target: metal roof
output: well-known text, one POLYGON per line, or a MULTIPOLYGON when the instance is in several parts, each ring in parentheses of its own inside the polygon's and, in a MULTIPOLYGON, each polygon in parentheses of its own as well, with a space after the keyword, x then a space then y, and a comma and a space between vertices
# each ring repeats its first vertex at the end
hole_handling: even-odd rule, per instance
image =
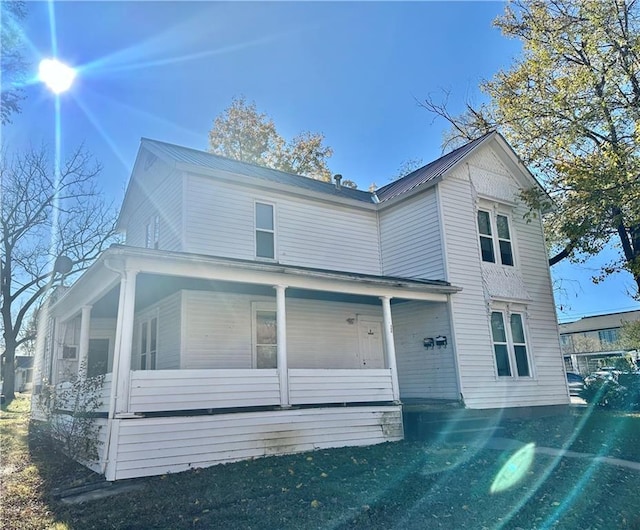
POLYGON ((372 193, 343 186, 338 189, 333 182, 326 182, 269 168, 227 158, 207 152, 180 146, 146 138, 142 138, 142 144, 162 153, 177 162, 213 170, 223 171, 247 176, 271 182, 293 186, 335 197, 344 197, 362 202, 373 203, 372 193))
POLYGON ((440 177, 448 170, 454 166, 480 144, 493 135, 498 134, 494 132, 490 132, 448 153, 434 161, 391 183, 376 190, 376 194, 381 202, 387 201, 395 197, 403 194, 423 184, 434 181, 440 177))

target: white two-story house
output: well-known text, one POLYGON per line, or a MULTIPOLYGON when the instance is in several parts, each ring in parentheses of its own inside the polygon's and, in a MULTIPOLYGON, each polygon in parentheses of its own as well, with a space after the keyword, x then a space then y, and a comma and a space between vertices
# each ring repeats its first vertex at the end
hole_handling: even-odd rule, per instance
POLYGON ((63 381, 83 367, 90 376, 104 373, 100 459, 94 466, 110 480, 165 473, 258 456, 348 445, 365 445, 403 438, 402 402, 457 401, 473 409, 566 405, 568 397, 540 216, 527 217, 519 192, 538 185, 499 133, 490 133, 372 193, 276 171, 157 141, 142 139, 119 219, 127 244, 111 247, 51 306, 35 377, 63 381))

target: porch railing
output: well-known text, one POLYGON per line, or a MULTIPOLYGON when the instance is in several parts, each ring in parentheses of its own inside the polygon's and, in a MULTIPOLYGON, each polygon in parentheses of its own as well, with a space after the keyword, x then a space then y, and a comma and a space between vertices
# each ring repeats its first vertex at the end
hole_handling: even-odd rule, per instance
POLYGON ((389 369, 289 369, 289 391, 291 404, 309 404, 393 401, 391 374, 389 369))
POLYGON ((149 412, 261 406, 278 405, 280 400, 278 376, 276 369, 254 370, 222 369, 220 370, 178 370, 132 371, 131 376, 129 408, 131 412, 149 412))
MULTIPOLYGON (((277 369, 250 370, 244 369, 201 370, 177 370, 131 371, 129 411, 135 413, 205 409, 217 409, 280 405, 279 383, 277 369)), ((290 405, 379 402, 393 400, 391 374, 389 369, 289 369, 290 405)))

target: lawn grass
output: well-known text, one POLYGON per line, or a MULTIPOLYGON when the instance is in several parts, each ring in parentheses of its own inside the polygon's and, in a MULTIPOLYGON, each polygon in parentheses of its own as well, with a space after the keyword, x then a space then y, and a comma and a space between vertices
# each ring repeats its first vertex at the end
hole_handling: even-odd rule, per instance
MULTIPOLYGON (((30 434, 23 407, 18 401, 1 414, 2 440, 2 494, 2 529, 56 528, 62 529, 182 529, 205 528, 243 529, 296 528, 366 529, 483 528, 640 529, 640 472, 584 460, 536 455, 530 467, 522 470, 521 480, 500 493, 490 493, 491 486, 500 469, 514 467, 508 460, 512 453, 462 446, 435 445, 427 442, 400 442, 362 448, 345 448, 234 463, 182 473, 129 481, 142 485, 140 490, 70 506, 51 495, 54 488, 97 479, 60 454, 32 426, 30 434)), ((518 429, 522 438, 539 433, 536 421, 511 423, 509 429, 518 429)), ((619 428, 616 448, 625 453, 625 440, 633 433, 619 428)), ((603 415, 594 425, 610 425, 603 415)), ((592 442, 596 446, 604 436, 592 442)))
POLYGON ((572 407, 570 414, 525 420, 503 422, 504 436, 517 439, 524 442, 534 442, 539 445, 557 448, 563 448, 578 452, 589 453, 640 462, 640 412, 630 413, 608 410, 598 407, 572 407))

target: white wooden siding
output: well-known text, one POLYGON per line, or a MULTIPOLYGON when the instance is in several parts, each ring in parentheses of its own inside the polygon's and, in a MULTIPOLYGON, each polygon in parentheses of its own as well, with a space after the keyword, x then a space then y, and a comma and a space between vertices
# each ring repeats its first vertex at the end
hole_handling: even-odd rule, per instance
POLYGON ((385 401, 393 401, 390 369, 324 370, 320 369, 310 370, 291 369, 289 373, 289 385, 290 401, 292 405, 305 404, 340 403, 347 403, 385 401))
POLYGON ((126 245, 141 247, 146 247, 146 225, 157 216, 159 217, 159 248, 163 250, 182 251, 182 204, 183 198, 180 174, 172 170, 158 158, 148 170, 144 170, 144 164, 136 168, 137 172, 130 184, 128 207, 126 222, 126 245))
POLYGON ((269 298, 213 292, 197 291, 183 291, 183 305, 184 331, 181 367, 185 369, 205 368, 226 369, 250 369, 252 365, 251 301, 270 301, 269 298))
POLYGON ((374 305, 288 298, 286 302, 287 306, 287 334, 288 364, 289 368, 324 368, 341 369, 360 368, 362 364, 359 355, 359 343, 358 318, 368 317, 382 319, 382 303, 374 305))
MULTIPOLYGON (((489 320, 489 311, 486 302, 490 295, 483 287, 482 264, 479 251, 476 214, 476 190, 469 177, 470 171, 476 181, 488 178, 493 170, 501 180, 506 170, 488 166, 496 163, 496 158, 477 154, 470 158, 468 167, 464 165, 457 168, 439 184, 446 235, 450 283, 462 287, 463 291, 451 297, 456 347, 460 373, 461 389, 466 405, 471 408, 486 408, 560 404, 568 401, 557 334, 557 328, 545 248, 539 220, 528 224, 522 218, 525 210, 519 205, 511 216, 516 250, 517 269, 531 299, 527 304, 528 346, 536 378, 500 378, 496 376, 489 320), (481 172, 474 174, 474 168, 482 168, 481 172)), ((485 197, 496 186, 487 183, 483 188, 485 197)), ((509 200, 501 195, 497 200, 509 200)))
POLYGON ((109 412, 110 397, 112 385, 112 373, 108 373, 104 375, 104 379, 102 388, 100 392, 100 400, 101 404, 96 412, 109 412))
POLYGON ((448 312, 446 304, 433 304, 418 302, 403 302, 392 306, 397 364, 401 398, 449 399, 454 400, 459 398, 459 393, 456 374, 454 347, 452 338, 448 312), (427 337, 434 338, 442 334, 448 338, 447 347, 428 349, 424 348, 423 339, 427 337))
POLYGON ((251 189, 192 174, 185 174, 185 189, 186 217, 184 250, 188 252, 254 260, 255 254, 254 201, 266 201, 275 205, 277 261, 284 264, 374 274, 380 274, 380 250, 377 235, 377 218, 376 211, 355 207, 347 207, 284 194, 251 189))
POLYGON ((261 406, 279 405, 280 401, 279 386, 277 370, 173 370, 135 371, 131 373, 130 398, 130 412, 149 412, 261 406))
POLYGON ((401 202, 380 211, 380 233, 383 274, 394 276, 441 280, 445 279, 444 263, 437 198, 435 190, 431 189, 412 198, 401 202))
MULTIPOLYGON (((251 302, 270 302, 275 304, 275 297, 265 297, 227 293, 196 291, 183 291, 184 303, 185 332, 182 354, 182 368, 252 368, 251 302)), ((356 304, 292 298, 288 296, 286 300, 287 314, 287 333, 288 367, 293 368, 322 368, 347 369, 360 367, 359 356, 358 316, 382 318, 381 305, 356 304)))
POLYGON ((131 369, 140 369, 140 323, 154 317, 158 317, 156 369, 180 369, 180 359, 181 343, 180 339, 181 321, 181 293, 177 292, 158 302, 136 313, 134 320, 134 327, 131 369))
POLYGON ((118 442, 114 476, 106 478, 114 480, 156 475, 270 455, 285 454, 337 447, 370 445, 384 442, 401 440, 403 436, 401 411, 399 406, 348 407, 283 410, 189 417, 148 418, 117 420, 118 442))

